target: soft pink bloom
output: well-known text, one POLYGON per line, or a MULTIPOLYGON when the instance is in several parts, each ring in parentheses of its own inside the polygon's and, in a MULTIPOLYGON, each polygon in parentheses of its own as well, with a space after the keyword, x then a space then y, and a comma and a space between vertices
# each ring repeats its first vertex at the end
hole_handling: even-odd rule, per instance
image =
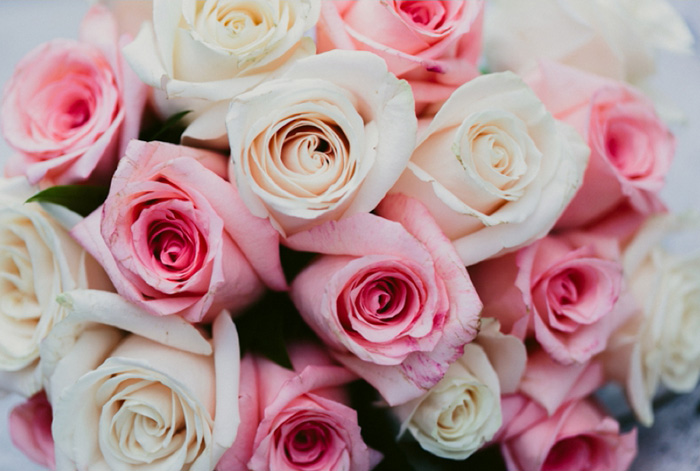
POLYGON ((532 402, 523 402, 522 407, 511 420, 520 423, 519 433, 513 434, 501 442, 501 449, 509 471, 568 471, 578 469, 586 469, 592 471, 623 471, 629 468, 637 452, 636 441, 636 429, 621 435, 618 423, 610 417, 606 416, 596 404, 589 400, 577 400, 565 404, 553 415, 548 417, 532 402))
POLYGON ((477 290, 485 305, 484 315, 498 318, 506 330, 522 338, 532 335, 555 360, 564 364, 585 362, 605 349, 609 336, 624 320, 613 314, 613 308, 619 296, 622 280, 622 272, 616 239, 582 233, 570 233, 563 235, 546 237, 518 252, 469 268, 477 290))
POLYGON ((23 403, 17 406, 11 411, 9 419, 9 430, 11 439, 14 445, 33 461, 43 466, 55 469, 54 442, 51 432, 52 418, 52 409, 43 390, 34 395, 23 403))
POLYGON ((109 195, 103 206, 91 214, 73 230, 72 234, 103 266, 120 294, 154 315, 178 314, 192 322, 206 321, 223 308, 235 311, 247 306, 261 294, 264 284, 282 290, 286 286, 279 258, 277 233, 266 220, 252 216, 240 199, 234 185, 224 179, 228 160, 221 155, 197 149, 155 142, 132 141, 113 178, 109 195))
POLYGON ((582 186, 557 223, 558 227, 575 227, 587 224, 606 214, 626 200, 640 213, 647 214, 661 210, 663 206, 658 197, 675 152, 675 139, 666 126, 656 113, 652 102, 641 93, 627 84, 583 72, 554 63, 542 63, 538 74, 528 81, 530 85, 554 117, 574 126, 585 139, 591 150, 591 155, 582 186))
POLYGON ((74 183, 88 181, 103 182, 109 179, 129 140, 137 137, 147 89, 123 61, 120 50, 127 37, 120 38, 113 17, 105 7, 95 6, 87 14, 81 26, 81 40, 56 39, 40 46, 29 53, 18 65, 4 92, 1 114, 3 135, 17 153, 9 159, 6 169, 7 176, 26 175, 32 184, 39 182, 49 185, 74 183))
POLYGON ((308 345, 297 345, 289 350, 294 372, 261 357, 249 355, 242 360, 239 402, 241 421, 236 440, 217 465, 217 471, 270 470, 343 470, 360 471, 369 470, 377 461, 378 455, 367 447, 361 437, 356 412, 347 405, 348 399, 342 387, 357 377, 344 368, 332 364, 322 349, 308 345))
POLYGON ((456 251, 438 227, 427 209, 417 201, 401 195, 386 197, 377 209, 378 216, 370 214, 358 214, 337 222, 331 222, 288 238, 285 243, 293 249, 324 254, 303 271, 292 283, 291 296, 304 319, 330 348, 339 361, 377 388, 389 405, 399 404, 421 396, 441 379, 450 364, 462 355, 464 345, 473 339, 477 332, 481 304, 456 251))
POLYGON ((446 1, 412 1, 394 0, 383 2, 372 0, 324 2, 317 32, 319 52, 336 49, 366 50, 374 53, 386 60, 390 71, 411 84, 419 112, 426 105, 439 103, 447 99, 456 88, 479 74, 477 64, 482 45, 483 1, 460 2, 446 1))

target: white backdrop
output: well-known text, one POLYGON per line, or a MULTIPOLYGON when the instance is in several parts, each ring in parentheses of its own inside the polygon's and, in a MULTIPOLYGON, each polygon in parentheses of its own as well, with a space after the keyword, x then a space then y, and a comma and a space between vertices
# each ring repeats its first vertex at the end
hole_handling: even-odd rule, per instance
MULTIPOLYGON (((686 117, 685 123, 675 125, 674 130, 678 140, 677 156, 669 175, 667 185, 662 195, 673 211, 682 211, 693 208, 700 211, 700 62, 697 44, 694 56, 679 56, 661 55, 658 62, 659 72, 653 83, 669 100, 677 105, 686 117)), ((0 0, 0 85, 6 83, 19 59, 38 44, 57 37, 76 38, 80 20, 88 5, 87 0, 0 0)), ((693 417, 699 393, 671 405, 668 413, 657 418, 657 424, 651 429, 642 433, 640 439, 640 457, 632 468, 636 471, 666 470, 683 471, 700 469, 700 420, 693 417)), ((12 447, 7 432, 6 419, 10 409, 20 398, 8 397, 0 400, 0 471, 38 471, 42 469, 30 462, 12 447)), ((674 0, 674 4, 684 13, 696 37, 700 29, 700 1, 674 0)), ((4 141, 0 140, 0 166, 11 152, 4 141)))

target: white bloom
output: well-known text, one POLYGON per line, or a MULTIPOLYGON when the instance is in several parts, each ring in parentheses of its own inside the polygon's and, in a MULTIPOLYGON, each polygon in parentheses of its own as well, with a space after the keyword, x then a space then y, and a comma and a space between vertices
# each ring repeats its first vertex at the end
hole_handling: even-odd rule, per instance
POLYGON ((38 192, 38 188, 33 188, 22 177, 0 181, 0 388, 29 396, 41 389, 41 378, 38 371, 40 343, 57 323, 65 316, 65 312, 55 300, 62 291, 91 286, 102 287, 110 286, 107 279, 97 264, 38 203, 25 203, 26 199, 38 192))
POLYGON ((124 55, 134 70, 145 83, 163 90, 169 99, 186 98, 174 108, 196 110, 188 119, 193 120, 182 138, 198 141, 225 141, 224 118, 228 100, 277 74, 296 59, 313 54, 316 49, 312 39, 302 35, 316 24, 320 13, 320 0, 204 0, 153 0, 153 22, 144 24, 136 39, 124 48, 124 55))
POLYGON ((450 366, 442 380, 421 398, 392 409, 402 422, 401 433, 407 429, 425 450, 440 457, 457 460, 466 459, 492 438, 501 426, 502 420, 500 401, 501 394, 514 393, 525 370, 527 354, 523 343, 516 337, 499 333, 499 323, 492 319, 482 319, 482 329, 476 339, 465 346, 463 356, 450 366))
POLYGON ((574 129, 555 120, 530 88, 512 72, 485 75, 466 83, 454 92, 420 136, 407 170, 392 191, 417 198, 427 206, 444 232, 453 242, 464 263, 469 266, 490 257, 524 246, 543 236, 549 231, 580 185, 588 158, 589 149, 574 129))
POLYGON ((416 121, 410 87, 388 72, 384 61, 371 53, 337 50, 297 61, 280 79, 269 81, 233 100, 226 120, 232 157, 229 178, 235 178, 242 198, 253 214, 260 217, 269 217, 274 226, 285 236, 332 219, 336 220, 354 213, 371 211, 385 195, 405 168, 415 141, 416 121))
POLYGON ((47 388, 54 415, 52 431, 56 445, 56 462, 58 470, 125 470, 169 471, 173 470, 212 471, 224 452, 234 442, 239 422, 238 400, 239 351, 237 334, 229 314, 224 311, 214 322, 211 343, 194 327, 178 317, 156 318, 140 311, 115 294, 90 290, 70 292, 62 297, 69 314, 50 336, 41 353, 52 359, 47 388))
POLYGON ((654 72, 654 53, 657 48, 677 52, 690 52, 693 41, 692 35, 682 18, 666 0, 539 0, 535 2, 524 2, 517 0, 495 0, 490 4, 485 19, 485 52, 489 66, 495 70, 512 70, 522 75, 536 68, 539 60, 546 58, 574 67, 616 79, 637 82, 654 72))

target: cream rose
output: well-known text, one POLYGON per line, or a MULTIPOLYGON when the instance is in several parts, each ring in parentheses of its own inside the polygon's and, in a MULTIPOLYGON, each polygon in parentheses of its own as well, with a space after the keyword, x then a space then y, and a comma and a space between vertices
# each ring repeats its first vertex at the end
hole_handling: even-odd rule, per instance
POLYGON ((513 70, 523 75, 535 69, 539 61, 546 58, 587 71, 619 80, 637 82, 654 72, 654 51, 661 50, 691 53, 693 41, 693 36, 682 18, 666 0, 548 0, 533 2, 521 2, 517 0, 497 0, 492 2, 485 20, 484 35, 485 51, 488 64, 494 70, 513 70))
POLYGON ((514 336, 500 334, 497 320, 484 318, 482 322, 482 329, 476 339, 465 346, 463 356, 452 364, 441 381, 422 397, 393 409, 402 422, 401 433, 408 430, 425 450, 443 458, 462 460, 467 458, 495 436, 502 424, 501 394, 514 393, 525 370, 527 354, 524 343, 514 336))
POLYGON ((487 74, 467 83, 454 92, 420 136, 407 169, 391 193, 404 193, 420 200, 427 206, 444 232, 453 242, 464 263, 469 266, 490 257, 524 246, 545 235, 551 228, 581 183, 589 152, 588 148, 574 129, 555 120, 528 86, 513 73, 487 74))
POLYGON ((83 290, 63 294, 62 301, 69 313, 65 320, 56 327, 41 350, 47 357, 47 391, 54 415, 52 429, 55 445, 57 470, 171 470, 212 471, 224 452, 234 441, 239 424, 238 401, 239 348, 237 334, 229 314, 224 310, 213 323, 213 340, 208 340, 194 327, 179 317, 155 318, 133 306, 115 294, 97 291, 83 290))
POLYGON ((623 254, 623 267, 628 290, 618 304, 618 310, 632 311, 632 317, 613 337, 605 357, 605 363, 608 375, 624 384, 631 407, 642 424, 650 426, 653 422, 652 401, 661 384, 673 392, 684 393, 690 392, 697 384, 700 377, 700 293, 700 253, 676 254, 664 248, 669 242, 669 236, 687 223, 670 215, 659 215, 648 220, 638 232, 623 254))
POLYGON ((144 24, 136 39, 123 50, 126 59, 142 80, 152 86, 163 90, 169 99, 182 98, 187 100, 167 104, 161 107, 195 110, 187 117, 191 124, 183 136, 184 141, 210 141, 215 145, 225 145, 226 130, 223 123, 229 99, 256 86, 282 70, 296 59, 313 54, 316 50, 313 40, 302 35, 314 26, 320 16, 320 0, 253 0, 249 1, 229 0, 153 0, 153 22, 144 24))
POLYGON ((38 203, 24 203, 27 199, 39 190, 29 185, 23 176, 11 179, 0 180, 0 388, 29 396, 41 389, 40 375, 38 371, 40 343, 57 323, 66 315, 55 299, 63 291, 79 288, 109 286, 106 276, 96 263, 38 203))
POLYGON ((242 198, 253 214, 259 217, 269 217, 274 226, 284 235, 290 235, 331 219, 335 220, 354 213, 371 211, 385 195, 405 168, 415 141, 416 123, 410 86, 388 72, 385 61, 367 52, 337 50, 297 61, 282 77, 265 83, 233 100, 226 119, 231 150, 230 179, 235 179, 242 198))

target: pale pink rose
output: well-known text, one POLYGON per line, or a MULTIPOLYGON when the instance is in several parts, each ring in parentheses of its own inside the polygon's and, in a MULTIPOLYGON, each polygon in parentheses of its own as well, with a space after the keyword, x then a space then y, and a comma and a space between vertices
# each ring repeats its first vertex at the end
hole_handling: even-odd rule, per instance
POLYGON ((43 390, 42 390, 14 408, 11 412, 9 418, 9 432, 12 443, 34 462, 55 470, 54 442, 51 434, 52 414, 52 409, 43 390))
POLYGON ((612 332, 625 320, 612 311, 621 291, 622 273, 616 240, 583 233, 570 233, 545 237, 518 252, 471 267, 470 272, 477 290, 484 303, 484 315, 499 318, 506 330, 522 338, 533 336, 554 359, 563 364, 586 362, 594 355, 603 351, 612 332))
POLYGON ((347 405, 349 400, 342 386, 357 378, 352 373, 331 363, 327 355, 321 348, 308 345, 296 345, 289 349, 294 370, 288 370, 266 359, 252 355, 244 357, 241 364, 241 388, 239 396, 241 423, 236 440, 217 465, 217 471, 270 470, 288 470, 367 471, 378 461, 378 454, 366 446, 361 436, 356 412, 347 405))
POLYGON ((285 242, 291 249, 323 253, 292 282, 291 297, 304 319, 333 352, 335 358, 375 387, 390 405, 397 405, 421 396, 440 380, 451 363, 461 356, 465 345, 476 336, 481 305, 464 267, 450 242, 442 233, 425 207, 418 202, 402 195, 395 195, 385 199, 376 210, 381 217, 370 214, 358 214, 337 222, 331 222, 288 238, 285 242))
POLYGON ((180 315, 192 322, 208 321, 223 308, 235 311, 247 306, 262 293, 264 283, 280 290, 286 286, 279 258, 277 233, 267 221, 251 215, 238 196, 235 186, 225 180, 227 161, 222 155, 201 150, 157 142, 132 141, 113 178, 109 195, 103 206, 91 214, 73 230, 72 235, 103 265, 120 295, 155 315, 180 315))
POLYGON ((625 201, 629 202, 635 210, 646 215, 664 208, 657 195, 662 188, 675 151, 675 139, 655 111, 653 103, 640 92, 626 84, 553 63, 542 63, 538 72, 527 81, 554 117, 573 126, 586 141, 591 150, 591 154, 582 185, 557 223, 557 227, 572 227, 585 225, 606 214, 625 201))
POLYGON ((394 0, 383 2, 372 0, 354 1, 331 1, 323 2, 317 33, 318 52, 336 49, 365 50, 377 54, 386 61, 391 72, 410 83, 415 97, 417 110, 422 110, 427 105, 443 102, 458 87, 479 74, 477 63, 481 50, 481 39, 483 19, 483 1, 458 2, 450 1, 414 1, 394 0))
POLYGON ((524 407, 513 417, 512 421, 520 421, 523 426, 519 433, 510 436, 501 442, 501 449, 508 471, 567 471, 581 469, 593 471, 623 471, 629 468, 637 452, 636 441, 636 429, 621 435, 618 423, 612 418, 607 416, 596 404, 588 400, 577 400, 566 404, 550 417, 540 413, 532 407, 533 403, 525 403, 524 407))
POLYGON ((13 76, 5 88, 1 110, 2 132, 7 142, 18 152, 10 158, 6 167, 6 175, 26 175, 32 184, 40 182, 45 185, 108 181, 129 140, 138 136, 141 117, 146 98, 146 88, 124 62, 119 49, 128 38, 119 38, 114 19, 106 8, 95 5, 87 14, 81 26, 81 40, 56 39, 40 46, 32 51, 18 64, 13 76))

